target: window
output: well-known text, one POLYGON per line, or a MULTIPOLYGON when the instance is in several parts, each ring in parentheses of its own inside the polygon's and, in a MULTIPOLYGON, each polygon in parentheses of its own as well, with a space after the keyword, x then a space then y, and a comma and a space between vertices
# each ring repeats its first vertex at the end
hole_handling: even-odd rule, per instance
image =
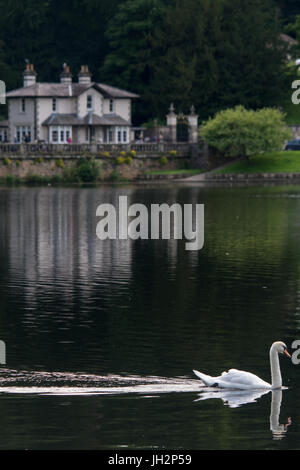
POLYGON ((16 138, 17 142, 30 142, 31 140, 31 127, 29 126, 20 126, 16 127, 16 138))
POLYGON ((68 139, 72 139, 72 130, 71 126, 51 126, 50 129, 50 142, 53 143, 68 143, 68 139))
POLYGON ((120 143, 128 143, 129 140, 128 137, 129 136, 128 129, 127 127, 118 127, 116 128, 117 142, 120 143))
POLYGON ((92 109, 92 97, 93 99, 92 95, 87 95, 87 109, 92 109))
POLYGON ((6 129, 0 129, 0 142, 7 142, 8 138, 7 131, 6 129))
POLYGON ((114 112, 114 101, 115 100, 111 99, 109 101, 109 112, 114 112))
POLYGON ((114 134, 112 129, 109 129, 108 134, 108 140, 109 142, 113 142, 114 140, 114 134))
POLYGON ((56 128, 52 128, 51 137, 51 142, 56 143, 58 142, 58 129, 56 128))
POLYGON ((21 104, 20 109, 22 113, 23 111, 23 114, 26 110, 26 103, 25 98, 22 98, 21 100, 21 104))
POLYGON ((57 100, 58 99, 54 98, 52 100, 52 111, 56 112, 57 110, 57 100))

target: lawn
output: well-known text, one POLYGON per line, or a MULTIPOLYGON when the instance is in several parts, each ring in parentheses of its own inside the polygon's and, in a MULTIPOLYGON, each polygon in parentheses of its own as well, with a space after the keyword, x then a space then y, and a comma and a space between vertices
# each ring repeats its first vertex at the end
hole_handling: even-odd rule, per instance
POLYGON ((214 170, 218 173, 228 173, 226 174, 235 173, 284 173, 288 172, 292 173, 296 173, 300 172, 300 151, 281 151, 269 153, 260 154, 250 157, 248 164, 245 160, 236 162, 220 170, 214 170))

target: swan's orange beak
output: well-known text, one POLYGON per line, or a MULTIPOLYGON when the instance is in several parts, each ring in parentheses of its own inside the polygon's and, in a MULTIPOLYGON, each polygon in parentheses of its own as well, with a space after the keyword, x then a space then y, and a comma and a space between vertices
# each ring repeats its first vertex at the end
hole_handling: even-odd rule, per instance
POLYGON ((287 357, 291 358, 291 356, 287 350, 288 349, 284 349, 284 353, 287 357))

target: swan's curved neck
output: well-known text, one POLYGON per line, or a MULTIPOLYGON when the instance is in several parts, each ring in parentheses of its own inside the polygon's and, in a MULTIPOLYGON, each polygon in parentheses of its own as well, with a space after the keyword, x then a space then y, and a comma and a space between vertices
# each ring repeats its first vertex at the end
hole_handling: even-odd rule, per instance
POLYGON ((279 361, 278 352, 274 347, 270 347, 270 358, 271 374, 272 388, 281 388, 282 386, 282 380, 279 361))

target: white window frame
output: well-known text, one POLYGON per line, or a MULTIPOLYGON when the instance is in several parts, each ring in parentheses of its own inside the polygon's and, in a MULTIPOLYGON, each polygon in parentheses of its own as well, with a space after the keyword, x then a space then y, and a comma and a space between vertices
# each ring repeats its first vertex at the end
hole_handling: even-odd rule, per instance
POLYGON ((0 129, 0 142, 7 142, 8 140, 8 133, 7 129, 0 129))
POLYGON ((72 126, 63 126, 57 125, 59 126, 50 126, 49 137, 50 144, 51 143, 60 144, 62 144, 68 143, 68 138, 72 138, 72 126), (57 132, 57 140, 53 140, 53 132, 57 132))
POLYGON ((124 126, 120 126, 122 127, 116 127, 115 130, 116 142, 119 143, 129 143, 129 128, 124 126))
POLYGON ((31 126, 26 126, 26 125, 24 126, 16 126, 15 131, 16 131, 15 133, 17 140, 17 142, 23 142, 25 139, 25 137, 28 133, 31 141, 31 126))

